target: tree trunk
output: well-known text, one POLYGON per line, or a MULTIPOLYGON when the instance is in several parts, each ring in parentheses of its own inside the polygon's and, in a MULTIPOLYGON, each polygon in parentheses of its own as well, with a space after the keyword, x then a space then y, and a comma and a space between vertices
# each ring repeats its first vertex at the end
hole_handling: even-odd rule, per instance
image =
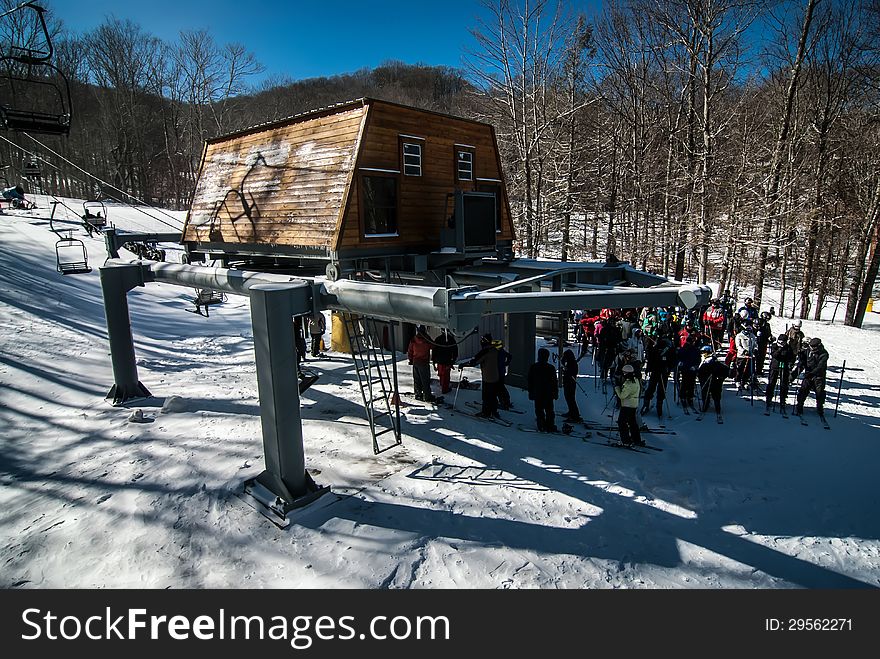
POLYGON ((800 72, 802 65, 814 9, 819 0, 808 0, 801 34, 799 39, 797 52, 790 78, 783 113, 783 118, 771 161, 770 174, 765 199, 765 215, 762 240, 758 258, 754 300, 757 306, 760 307, 764 287, 768 254, 773 225, 777 209, 779 189, 782 170, 782 155, 789 138, 791 126, 791 116, 800 72))

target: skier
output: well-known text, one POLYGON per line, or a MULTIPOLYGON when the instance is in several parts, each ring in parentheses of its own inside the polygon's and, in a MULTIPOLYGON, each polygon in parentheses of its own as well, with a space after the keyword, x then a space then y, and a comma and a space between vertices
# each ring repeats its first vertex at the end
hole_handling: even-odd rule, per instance
POLYGON ((804 403, 811 390, 815 391, 817 411, 820 420, 825 424, 824 410, 826 373, 829 354, 818 337, 813 337, 809 343, 809 351, 804 364, 803 379, 797 397, 796 415, 802 416, 804 403))
POLYGON ((651 400, 656 392, 658 418, 663 418, 663 403, 666 397, 666 390, 668 378, 672 367, 674 351, 671 343, 665 336, 661 335, 649 342, 646 352, 646 363, 648 375, 648 384, 641 411, 642 415, 648 414, 651 400))
POLYGON ((722 423, 721 408, 721 398, 724 380, 729 376, 729 367, 714 355, 710 346, 705 346, 700 350, 703 360, 698 370, 698 374, 703 398, 701 408, 702 413, 708 411, 710 395, 714 403, 717 421, 722 423))
POLYGON ((628 343, 633 333, 633 329, 637 327, 637 323, 634 311, 628 310, 624 315, 620 322, 621 340, 628 343))
POLYGON ((641 381, 642 364, 638 359, 636 348, 628 347, 617 358, 611 368, 610 375, 613 386, 618 386, 623 382, 622 367, 628 364, 633 366, 636 378, 641 381))
POLYGON ((678 348, 684 347, 689 339, 691 337, 696 348, 700 346, 706 337, 698 331, 693 321, 688 319, 681 330, 677 332, 678 342, 678 348))
POLYGON ((582 420, 576 400, 577 380, 579 369, 578 361, 575 357, 572 351, 569 349, 564 352, 561 363, 562 368, 563 390, 568 409, 564 417, 568 422, 581 422, 582 420))
POLYGON ((432 351, 432 358, 436 372, 437 372, 442 394, 446 394, 451 391, 450 380, 451 370, 458 358, 458 347, 453 334, 445 328, 439 336, 435 339, 432 351))
POLYGON ((737 329, 741 329, 745 324, 754 325, 758 318, 758 309, 754 304, 752 298, 746 297, 743 305, 737 312, 735 319, 737 329))
POLYGON ((298 362, 300 363, 306 361, 307 348, 304 333, 304 326, 303 317, 298 316, 294 318, 294 329, 295 347, 297 354, 298 362))
POLYGON ((500 418, 497 409, 497 391, 499 378, 497 349, 493 344, 491 333, 486 333, 480 339, 481 349, 474 357, 463 365, 470 366, 480 365, 482 381, 481 391, 482 397, 482 410, 477 416, 485 418, 500 418))
POLYGON ((679 389, 679 400, 684 411, 687 415, 690 408, 697 412, 694 402, 697 371, 700 365, 700 352, 694 339, 695 335, 691 334, 687 338, 684 345, 677 351, 678 369, 680 382, 679 389))
POLYGON ((505 380, 508 368, 512 360, 512 354, 504 349, 502 341, 496 339, 493 343, 498 351, 498 373, 499 377, 497 387, 498 405, 501 410, 510 410, 512 406, 510 395, 505 384, 505 380))
POLYGON ((609 370, 619 352, 621 339, 621 334, 616 322, 616 318, 612 316, 603 321, 601 331, 598 336, 599 346, 599 352, 602 356, 601 363, 602 377, 603 381, 607 379, 609 370))
POLYGON ((805 336, 802 330, 802 320, 798 320, 787 329, 786 333, 789 345, 796 351, 804 340, 805 336))
POLYGON ((765 311, 760 313, 759 317, 755 325, 755 336, 757 344, 756 349, 754 365, 754 373, 756 379, 762 375, 767 352, 768 346, 772 338, 772 330, 769 321, 771 317, 770 313, 765 311))
POLYGON ((725 330, 731 340, 735 335, 735 319, 734 308, 736 298, 729 290, 725 290, 718 301, 723 313, 725 325, 725 330))
POLYGON ((620 409, 618 419, 618 427, 622 444, 627 445, 645 446, 640 434, 639 426, 636 416, 636 411, 639 405, 640 385, 635 376, 635 370, 631 364, 627 364, 622 367, 623 382, 613 389, 620 402, 620 409))
POLYGON ((527 381, 530 400, 534 401, 534 406, 537 428, 540 432, 558 432, 555 422, 554 402, 558 397, 557 377, 555 368, 549 364, 550 351, 545 348, 540 348, 537 355, 538 361, 530 366, 527 376, 527 381))
POLYGON ((746 388, 747 383, 751 390, 755 388, 754 359, 757 349, 757 342, 750 323, 745 322, 741 330, 737 335, 735 340, 737 357, 736 360, 736 372, 735 381, 739 384, 738 391, 741 392, 746 388))
POLYGON ((579 358, 591 351, 595 343, 595 323, 600 318, 591 311, 587 311, 580 323, 582 331, 582 335, 580 353, 579 358))
POLYGON ((317 358, 321 356, 322 352, 322 345, 323 335, 326 330, 326 321, 323 313, 318 312, 309 318, 309 329, 311 340, 311 356, 317 358))
POLYGON ((419 325, 408 346, 407 353, 409 363, 412 367, 415 396, 417 400, 428 402, 434 402, 430 384, 430 376, 431 346, 424 326, 419 325))
POLYGON ((780 387, 780 411, 784 416, 786 413, 786 402, 790 381, 791 374, 795 360, 795 355, 788 341, 787 335, 780 334, 770 352, 771 361, 765 400, 768 414, 773 404, 776 385, 778 380, 780 387))
POLYGON ((725 314, 720 302, 717 298, 710 301, 710 308, 705 311, 702 318, 704 330, 709 333, 713 350, 719 349, 723 343, 726 323, 725 314))

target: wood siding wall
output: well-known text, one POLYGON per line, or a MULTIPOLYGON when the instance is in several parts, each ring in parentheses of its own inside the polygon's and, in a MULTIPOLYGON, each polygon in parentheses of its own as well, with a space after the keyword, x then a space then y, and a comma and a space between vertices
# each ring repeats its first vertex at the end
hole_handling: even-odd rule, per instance
POLYGON ((330 248, 344 203, 346 188, 353 166, 365 107, 361 106, 333 114, 220 140, 207 144, 193 201, 184 232, 184 241, 236 243, 253 243, 330 248))
POLYGON ((471 191, 486 185, 497 185, 501 231, 498 240, 514 240, 508 202, 503 184, 478 179, 501 180, 501 165, 491 126, 372 100, 346 107, 332 113, 221 138, 206 145, 193 203, 184 230, 184 242, 272 245, 340 250, 376 248, 423 252, 439 250, 441 230, 453 212, 451 194, 457 189, 471 191), (360 209, 360 175, 369 174, 365 169, 398 171, 398 237, 365 238, 360 209), (403 176, 400 151, 401 134, 423 139, 414 141, 422 144, 422 176, 403 176), (474 148, 474 181, 456 181, 456 145, 468 145, 474 148))
MULTIPOLYGON (((403 247, 408 249, 435 250, 440 246, 440 229, 445 227, 452 212, 452 200, 448 195, 458 189, 469 191, 480 185, 490 185, 479 181, 457 182, 455 144, 475 146, 474 179, 502 179, 500 162, 491 126, 384 103, 373 100, 370 106, 345 213, 336 249, 379 248, 403 247), (365 238, 360 213, 359 180, 362 175, 371 173, 364 169, 401 170, 398 179, 398 238, 365 238), (400 135, 423 138, 422 177, 403 176, 400 149, 400 135)), ((506 191, 501 183, 498 207, 501 218, 499 240, 514 240, 506 191)))

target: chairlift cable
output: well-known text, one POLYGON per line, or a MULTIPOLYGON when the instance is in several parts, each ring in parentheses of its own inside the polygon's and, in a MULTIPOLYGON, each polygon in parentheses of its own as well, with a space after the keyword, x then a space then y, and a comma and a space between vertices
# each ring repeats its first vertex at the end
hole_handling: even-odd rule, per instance
MULTIPOLYGON (((149 204, 101 179, 95 175, 89 172, 44 144, 26 132, 22 133, 47 151, 68 164, 94 179, 102 185, 118 192, 133 200, 139 204, 157 212, 176 222, 180 222, 175 217, 164 211, 149 204)), ((177 230, 182 230, 182 226, 174 226, 148 213, 141 208, 123 200, 114 198, 114 200, 127 205, 143 213, 152 219, 158 220, 167 226, 177 230)))
MULTIPOLYGON (((100 183, 129 197, 142 204, 175 221, 179 221, 171 215, 158 208, 156 208, 139 200, 135 197, 111 185, 106 183, 98 177, 88 172, 43 144, 25 132, 25 135, 48 151, 100 183)), ((182 230, 182 227, 173 225, 166 222, 159 217, 152 215, 141 208, 111 195, 106 195, 115 201, 130 207, 167 226, 177 231, 182 230)), ((1 134, 0 138, 25 154, 37 159, 55 169, 61 171, 57 165, 46 159, 30 151, 10 140, 1 134)), ((70 177, 84 184, 88 184, 88 181, 76 176, 70 177)))

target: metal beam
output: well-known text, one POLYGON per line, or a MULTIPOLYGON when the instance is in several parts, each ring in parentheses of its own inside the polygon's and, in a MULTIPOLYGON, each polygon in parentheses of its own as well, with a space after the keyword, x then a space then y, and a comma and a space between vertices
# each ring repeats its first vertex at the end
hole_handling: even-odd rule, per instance
MULTIPOLYGON (((467 332, 477 325, 481 316, 492 313, 548 313, 587 308, 625 308, 647 306, 683 306, 687 308, 708 303, 712 293, 708 286, 669 284, 649 288, 615 287, 605 290, 572 290, 514 293, 481 291, 475 287, 460 289, 343 280, 322 282, 311 280, 319 294, 313 295, 314 310, 329 309, 389 320, 447 328, 459 333, 467 332)), ((256 284, 291 283, 308 279, 283 275, 143 261, 146 281, 162 281, 244 295, 256 284)), ((622 267, 607 268, 608 276, 618 277, 631 275, 622 267)))

